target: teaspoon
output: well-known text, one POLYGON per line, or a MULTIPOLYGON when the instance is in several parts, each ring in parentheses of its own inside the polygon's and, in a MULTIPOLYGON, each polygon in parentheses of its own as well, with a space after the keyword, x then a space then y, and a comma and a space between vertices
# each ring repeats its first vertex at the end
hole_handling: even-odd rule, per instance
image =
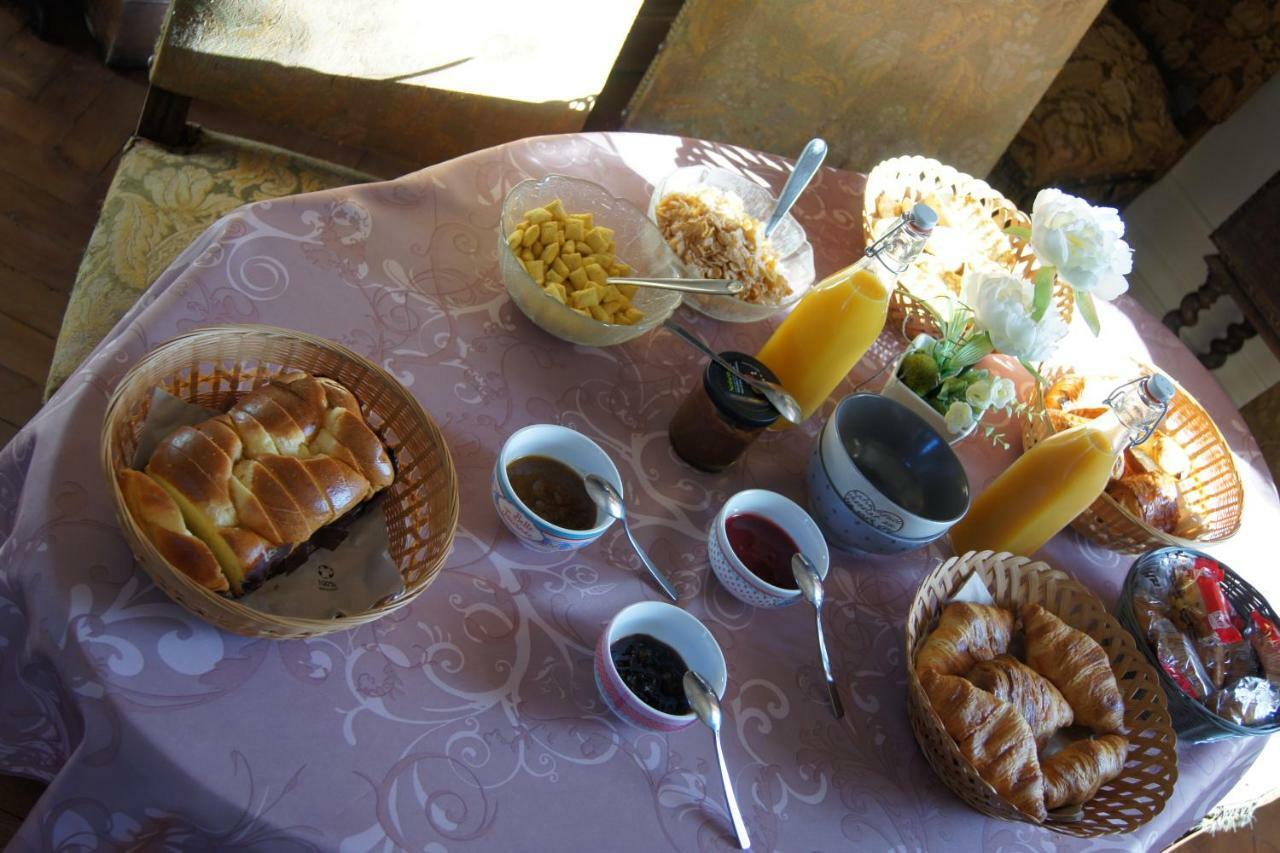
POLYGON ((822 620, 822 609, 825 599, 824 589, 820 575, 810 559, 800 553, 792 556, 791 565, 797 583, 803 595, 815 608, 819 649, 834 716, 840 720, 844 715, 844 710, 837 691, 825 640, 825 635, 822 620))
POLYGON ((585 479, 585 485, 588 493, 594 502, 610 516, 620 521, 629 540, 641 561, 665 593, 673 600, 678 600, 678 595, 674 586, 650 559, 635 539, 629 526, 626 509, 621 496, 610 482, 595 474, 589 474, 585 479))
POLYGON ((750 849, 750 841, 745 824, 741 816, 733 789, 720 738, 721 718, 721 709, 715 693, 705 678, 695 671, 690 670, 684 675, 683 686, 686 697, 698 718, 711 729, 713 733, 724 793, 739 846, 743 850, 750 849))
POLYGON ((829 147, 822 138, 815 138, 808 142, 797 160, 793 171, 784 185, 777 202, 765 226, 764 233, 765 238, 770 237, 813 178, 826 156, 829 147))
POLYGON ((742 292, 746 287, 740 280, 726 279, 675 278, 619 276, 607 278, 607 283, 612 284, 634 285, 642 287, 697 293, 707 295, 717 295, 732 296, 742 292))
POLYGON ((760 392, 784 419, 794 424, 800 424, 804 420, 801 409, 796 400, 779 384, 744 374, 722 357, 695 333, 667 318, 663 323, 664 327, 708 356, 730 373, 760 392))

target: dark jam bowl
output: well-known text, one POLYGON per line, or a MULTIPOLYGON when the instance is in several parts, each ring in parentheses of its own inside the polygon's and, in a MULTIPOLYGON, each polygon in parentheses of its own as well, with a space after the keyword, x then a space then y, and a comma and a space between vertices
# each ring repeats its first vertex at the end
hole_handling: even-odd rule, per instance
POLYGON ((594 668, 597 685, 606 704, 618 717, 639 728, 659 732, 674 732, 693 724, 697 718, 693 713, 678 715, 664 713, 651 706, 627 686, 613 662, 612 647, 621 639, 635 635, 647 635, 669 646, 687 666, 698 672, 709 682, 719 697, 723 696, 727 683, 727 670, 722 651, 709 630, 695 617, 673 605, 654 601, 636 603, 620 610, 608 623, 596 646, 594 668))

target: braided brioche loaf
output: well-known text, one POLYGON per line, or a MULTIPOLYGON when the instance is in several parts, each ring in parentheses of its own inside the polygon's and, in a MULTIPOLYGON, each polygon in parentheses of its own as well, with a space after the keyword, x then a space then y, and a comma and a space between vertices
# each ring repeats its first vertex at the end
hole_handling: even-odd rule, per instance
POLYGON ((278 562, 312 535, 391 483, 395 472, 385 447, 364 421, 355 398, 344 386, 327 378, 298 374, 270 382, 244 395, 226 412, 192 427, 180 427, 159 443, 144 472, 126 470, 120 474, 121 491, 131 514, 162 556, 206 588, 238 595, 261 582, 278 562))

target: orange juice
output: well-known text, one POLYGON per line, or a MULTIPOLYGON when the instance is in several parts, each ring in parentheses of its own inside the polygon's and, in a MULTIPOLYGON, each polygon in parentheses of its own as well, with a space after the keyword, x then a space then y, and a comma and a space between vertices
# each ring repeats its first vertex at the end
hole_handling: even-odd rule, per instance
POLYGON ((1115 460, 1125 445, 1126 430, 1114 414, 1108 413, 1095 421, 1054 434, 1025 452, 974 501, 968 514, 950 532, 956 554, 980 550, 1006 551, 1022 555, 1032 555, 1090 505, 1104 490, 1110 478, 1115 460))
POLYGON ((805 419, 821 405, 869 349, 884 328, 892 282, 886 284, 871 267, 856 264, 828 277, 807 293, 764 345, 757 357, 777 375, 782 386, 796 398, 805 419))

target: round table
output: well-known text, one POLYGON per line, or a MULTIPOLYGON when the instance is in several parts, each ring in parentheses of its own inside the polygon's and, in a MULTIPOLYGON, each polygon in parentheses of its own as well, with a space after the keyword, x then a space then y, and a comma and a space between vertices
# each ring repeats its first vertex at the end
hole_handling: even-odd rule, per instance
MULTIPOLYGON (((530 324, 510 301, 497 275, 497 224, 504 193, 521 179, 556 172, 588 178, 643 206, 651 185, 677 165, 706 162, 744 171, 777 190, 789 170, 786 160, 738 148, 664 136, 609 134, 536 138, 476 153, 392 181, 253 204, 219 221, 184 253, 0 457, 0 770, 50 781, 16 839, 19 849, 100 849, 119 844, 376 851, 729 849, 732 844, 709 732, 698 726, 667 736, 632 729, 607 711, 592 679, 591 652, 604 623, 626 603, 660 598, 616 525, 590 549, 553 556, 526 551, 500 524, 487 493, 490 470, 506 436, 531 422, 565 423, 600 442, 621 469, 637 537, 677 583, 682 605, 711 628, 729 663, 724 746, 756 850, 894 848, 1161 847, 1178 838, 1229 790, 1262 749, 1261 739, 1179 747, 1179 784, 1162 814, 1134 835, 1082 842, 1026 824, 993 821, 968 808, 936 779, 915 745, 906 717, 902 625, 917 582, 947 552, 944 544, 893 559, 834 554, 827 627, 848 716, 836 722, 828 709, 809 613, 802 607, 767 612, 742 605, 714 580, 706 561, 705 528, 721 503, 737 489, 763 486, 803 501, 803 464, 820 422, 764 436, 736 467, 713 477, 685 467, 670 450, 665 427, 678 402, 700 379, 702 358, 661 330, 614 349, 566 345, 530 324), (123 373, 154 345, 199 325, 268 323, 327 336, 380 363, 409 388, 442 426, 458 468, 462 511, 453 553, 437 582, 412 605, 358 631, 281 643, 220 633, 171 602, 139 570, 119 533, 98 466, 99 432, 106 400, 123 373)), ((1280 505, 1258 449, 1224 392, 1176 339, 1129 298, 1102 307, 1103 338, 1072 337, 1079 355, 1142 356, 1169 372, 1208 407, 1235 450, 1248 497, 1243 531, 1213 551, 1280 603, 1275 577, 1262 574, 1263 531, 1280 527, 1280 505)), ((825 168, 796 209, 814 244, 819 277, 851 261, 861 250, 862 176, 825 168)), ((1105 551, 1066 532, 1040 554, 1113 602, 1132 558, 1105 551)), ((689 314, 686 319, 719 348, 755 351, 771 324, 727 325, 689 314)), ((1014 454, 971 438, 960 451, 979 490, 1014 454)), ((887 332, 849 381, 870 377, 900 346, 887 332)))

